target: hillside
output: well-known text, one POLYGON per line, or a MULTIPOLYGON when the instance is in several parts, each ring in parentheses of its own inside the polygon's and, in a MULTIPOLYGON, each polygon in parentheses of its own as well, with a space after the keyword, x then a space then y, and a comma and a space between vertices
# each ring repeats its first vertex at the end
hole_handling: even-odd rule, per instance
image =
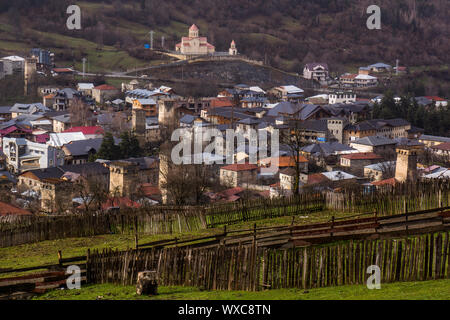
POLYGON ((404 64, 411 66, 445 65, 448 61, 449 39, 447 35, 448 2, 444 0, 421 0, 377 1, 382 10, 382 30, 368 30, 366 26, 368 1, 344 0, 305 0, 299 1, 283 0, 271 1, 259 0, 251 1, 231 0, 227 1, 211 0, 172 0, 162 2, 158 0, 98 1, 88 1, 78 2, 82 10, 82 30, 69 31, 64 27, 67 18, 66 9, 71 3, 67 0, 19 0, 12 2, 0 4, 0 50, 2 54, 20 51, 27 52, 31 45, 55 49, 59 61, 79 65, 81 58, 86 55, 91 59, 91 72, 103 68, 114 70, 125 70, 151 63, 156 64, 162 57, 154 57, 144 52, 143 45, 149 42, 149 30, 155 30, 155 47, 161 46, 161 37, 165 36, 165 47, 172 49, 182 36, 186 35, 188 27, 195 22, 200 28, 201 34, 207 36, 220 52, 227 50, 232 39, 236 40, 239 51, 257 60, 264 60, 274 66, 285 70, 298 72, 306 62, 325 61, 329 63, 333 71, 342 72, 349 67, 381 61, 393 64, 397 58, 404 64))

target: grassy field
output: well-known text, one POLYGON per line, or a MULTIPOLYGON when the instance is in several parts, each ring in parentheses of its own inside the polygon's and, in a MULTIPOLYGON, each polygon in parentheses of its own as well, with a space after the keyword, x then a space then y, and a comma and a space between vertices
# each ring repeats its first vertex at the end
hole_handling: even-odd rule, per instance
POLYGON ((135 286, 98 285, 86 286, 79 290, 70 291, 68 290, 58 290, 49 292, 41 296, 35 298, 38 300, 450 300, 450 280, 441 280, 436 281, 402 283, 398 283, 382 285, 381 290, 370 290, 365 286, 348 286, 314 289, 306 291, 297 289, 271 290, 260 292, 239 292, 217 291, 201 291, 195 288, 175 287, 163 287, 159 288, 159 295, 154 297, 143 297, 135 295, 135 286))

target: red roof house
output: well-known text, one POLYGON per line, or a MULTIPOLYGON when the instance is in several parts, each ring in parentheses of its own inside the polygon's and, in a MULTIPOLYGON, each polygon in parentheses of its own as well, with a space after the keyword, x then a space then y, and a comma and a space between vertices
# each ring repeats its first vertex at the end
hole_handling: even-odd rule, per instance
POLYGON ((7 216, 12 215, 21 216, 28 215, 32 215, 32 213, 24 209, 19 208, 9 204, 2 202, 0 202, 0 216, 7 216))
POLYGON ((65 133, 82 132, 84 135, 89 136, 98 135, 102 135, 105 133, 103 128, 99 126, 91 126, 87 127, 74 127, 69 129, 63 132, 65 133))

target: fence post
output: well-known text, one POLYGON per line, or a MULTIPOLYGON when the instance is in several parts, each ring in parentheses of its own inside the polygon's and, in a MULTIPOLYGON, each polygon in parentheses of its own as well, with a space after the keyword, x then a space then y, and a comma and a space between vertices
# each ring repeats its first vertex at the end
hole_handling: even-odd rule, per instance
POLYGON ((137 251, 139 247, 138 242, 138 219, 136 215, 134 222, 135 234, 135 248, 137 251))
POLYGON ((60 249, 58 252, 58 263, 61 268, 62 266, 62 252, 60 249))
POLYGON ((334 234, 333 230, 334 232, 335 217, 336 216, 332 216, 331 227, 330 237, 332 238, 334 234))
POLYGON ((409 235, 409 231, 408 220, 409 222, 408 215, 408 206, 406 200, 405 201, 405 213, 406 229, 406 237, 410 236, 409 235))
POLYGON ((378 227, 379 229, 378 224, 378 214, 376 210, 374 212, 375 222, 376 226, 377 225, 375 229, 375 233, 378 234, 378 227))

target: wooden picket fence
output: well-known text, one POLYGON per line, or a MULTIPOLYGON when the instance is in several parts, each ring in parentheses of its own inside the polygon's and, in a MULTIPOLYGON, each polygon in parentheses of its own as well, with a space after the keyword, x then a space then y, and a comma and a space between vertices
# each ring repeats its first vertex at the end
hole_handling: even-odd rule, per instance
POLYGON ((306 215, 316 211, 329 210, 360 213, 365 212, 376 212, 380 216, 388 216, 401 213, 445 207, 450 206, 450 181, 443 180, 435 182, 422 182, 415 184, 401 184, 393 188, 384 188, 374 191, 368 192, 364 190, 335 193, 314 191, 287 198, 250 200, 236 203, 196 207, 177 207, 159 206, 134 210, 125 209, 118 212, 102 213, 89 213, 59 216, 14 216, 0 217, 0 247, 6 247, 49 240, 54 240, 75 237, 87 237, 108 234, 144 234, 148 235, 182 233, 212 228, 244 222, 287 216, 306 215))
POLYGON ((370 275, 366 272, 369 266, 376 265, 381 269, 381 284, 402 281, 420 281, 450 278, 449 232, 445 233, 428 234, 412 238, 381 240, 352 241, 345 243, 323 246, 312 246, 300 248, 284 249, 259 248, 255 241, 252 245, 227 247, 223 246, 204 249, 176 248, 137 250, 122 252, 105 251, 89 253, 87 259, 87 277, 89 283, 112 283, 124 285, 134 285, 139 271, 157 270, 159 278, 159 284, 163 286, 181 286, 198 287, 207 290, 223 290, 256 291, 264 289, 299 288, 304 289, 365 283, 370 275))
POLYGON ((377 212, 379 216, 387 216, 401 213, 409 211, 417 211, 450 206, 450 180, 443 179, 432 181, 419 181, 415 183, 410 182, 396 185, 395 187, 389 185, 369 191, 365 189, 351 190, 336 192, 327 192, 325 195, 325 207, 330 210, 355 213, 360 212, 377 212))

